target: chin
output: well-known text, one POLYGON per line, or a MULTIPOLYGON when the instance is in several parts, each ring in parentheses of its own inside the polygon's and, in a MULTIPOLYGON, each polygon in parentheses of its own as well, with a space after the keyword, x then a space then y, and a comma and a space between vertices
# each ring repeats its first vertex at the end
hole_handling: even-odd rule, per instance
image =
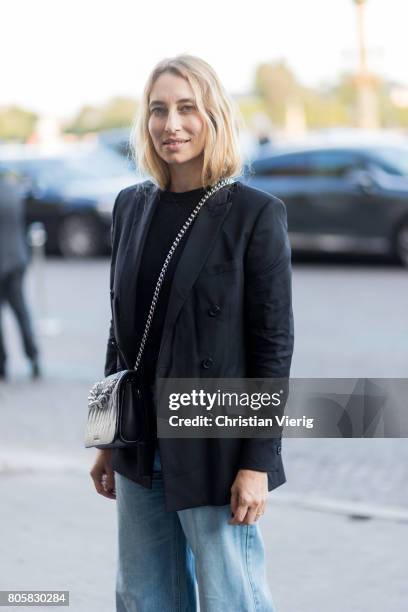
POLYGON ((188 157, 187 157, 176 154, 173 155, 168 157, 165 161, 170 164, 175 163, 179 164, 188 162, 194 158, 190 156, 188 157))

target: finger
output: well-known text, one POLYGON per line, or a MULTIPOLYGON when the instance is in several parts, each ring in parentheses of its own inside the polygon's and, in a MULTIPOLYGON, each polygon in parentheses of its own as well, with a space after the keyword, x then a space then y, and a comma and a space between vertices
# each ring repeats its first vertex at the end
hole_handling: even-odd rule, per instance
POLYGON ((231 511, 232 515, 234 515, 237 510, 238 506, 238 497, 237 493, 233 492, 231 495, 231 503, 230 501, 231 511))
POLYGON ((247 503, 239 502, 239 504, 230 522, 230 524, 237 525, 241 524, 245 517, 248 509, 248 505, 247 503))
POLYGON ((103 474, 102 479, 102 485, 105 495, 111 497, 111 496, 115 497, 115 483, 114 478, 112 478, 106 474, 103 474))
POLYGON ((105 488, 110 491, 114 491, 115 489, 115 483, 114 472, 111 470, 108 471, 107 470, 103 476, 103 479, 105 484, 105 488))
POLYGON ((263 515, 265 510, 265 506, 264 502, 260 502, 256 507, 256 514, 258 519, 263 515))
POLYGON ((103 476, 102 477, 102 484, 103 490, 106 496, 116 495, 115 494, 115 485, 113 484, 109 485, 108 481, 105 475, 103 476))
POLYGON ((98 493, 102 492, 101 491, 102 485, 102 479, 103 471, 95 467, 90 471, 90 475, 93 481, 95 487, 98 493))
POLYGON ((93 482, 96 490, 98 494, 105 496, 106 494, 106 492, 102 479, 98 479, 97 477, 92 476, 93 482))
POLYGON ((116 499, 116 493, 114 488, 110 487, 107 486, 106 481, 107 480, 103 479, 97 488, 98 493, 110 499, 116 499))
POLYGON ((116 500, 116 494, 115 492, 107 491, 103 493, 103 496, 109 498, 107 499, 112 499, 116 500))
POLYGON ((107 490, 105 486, 104 487, 104 482, 103 478, 104 474, 101 469, 93 469, 90 474, 94 483, 95 488, 98 494, 99 494, 110 499, 116 499, 116 495, 114 494, 112 490, 107 490))
POLYGON ((259 517, 258 514, 259 510, 259 506, 254 506, 256 507, 249 507, 246 515, 244 518, 243 524, 254 524, 259 517))

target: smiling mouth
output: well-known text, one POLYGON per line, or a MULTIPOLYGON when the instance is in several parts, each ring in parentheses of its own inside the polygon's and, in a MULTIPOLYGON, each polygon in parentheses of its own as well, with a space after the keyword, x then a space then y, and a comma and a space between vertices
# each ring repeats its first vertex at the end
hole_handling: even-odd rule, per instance
POLYGON ((183 144, 190 141, 190 139, 186 140, 180 140, 168 141, 164 141, 164 146, 178 145, 183 144))

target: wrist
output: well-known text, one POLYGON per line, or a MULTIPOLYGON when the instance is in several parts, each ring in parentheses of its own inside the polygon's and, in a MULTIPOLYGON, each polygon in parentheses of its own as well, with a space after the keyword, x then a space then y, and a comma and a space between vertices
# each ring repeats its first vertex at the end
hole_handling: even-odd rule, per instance
POLYGON ((266 474, 268 473, 267 470, 256 469, 252 468, 240 468, 239 471, 242 472, 246 472, 261 473, 266 474))

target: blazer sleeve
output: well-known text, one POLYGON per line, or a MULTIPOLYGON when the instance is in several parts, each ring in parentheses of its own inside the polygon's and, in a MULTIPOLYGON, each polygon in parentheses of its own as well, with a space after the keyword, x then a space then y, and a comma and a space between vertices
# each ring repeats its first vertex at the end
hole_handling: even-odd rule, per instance
MULTIPOLYGON (((104 372, 104 376, 108 376, 118 371, 117 363, 118 361, 118 352, 117 345, 114 333, 112 315, 109 326, 104 372)), ((112 301, 114 282, 114 274, 116 262, 117 248, 117 229, 117 209, 119 200, 123 190, 116 197, 112 212, 111 237, 111 250, 110 273, 110 303, 112 301)))
MULTIPOLYGON (((279 409, 279 414, 283 414, 287 396, 289 376, 294 342, 294 330, 292 306, 291 277, 291 250, 287 230, 287 217, 284 202, 274 197, 266 202, 258 216, 248 244, 245 260, 245 329, 247 357, 247 377, 279 378, 279 387, 284 389, 283 400, 279 409)), ((252 469, 260 471, 275 471, 280 461, 280 440, 265 438, 249 438, 243 440, 240 462, 240 468, 252 469)))

